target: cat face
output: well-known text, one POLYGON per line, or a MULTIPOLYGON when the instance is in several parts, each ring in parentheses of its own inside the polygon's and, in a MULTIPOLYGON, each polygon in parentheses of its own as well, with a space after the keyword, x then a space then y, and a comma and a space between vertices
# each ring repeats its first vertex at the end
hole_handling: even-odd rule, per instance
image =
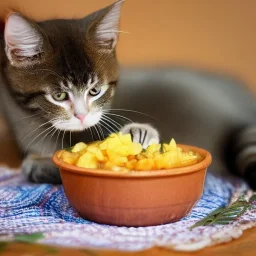
POLYGON ((5 28, 5 49, 7 60, 5 73, 11 91, 19 104, 41 116, 58 129, 72 131, 81 131, 98 123, 101 119, 103 108, 107 107, 115 91, 118 78, 118 64, 115 53, 115 48, 118 37, 118 25, 122 0, 114 4, 88 16, 83 19, 75 20, 54 20, 36 23, 17 13, 13 13, 8 17, 5 28))

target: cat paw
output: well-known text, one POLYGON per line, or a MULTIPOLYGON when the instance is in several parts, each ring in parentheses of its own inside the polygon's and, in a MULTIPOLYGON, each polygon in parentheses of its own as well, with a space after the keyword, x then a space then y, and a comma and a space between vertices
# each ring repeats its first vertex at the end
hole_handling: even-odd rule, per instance
POLYGON ((132 140, 133 142, 140 143, 142 144, 143 148, 147 148, 148 146, 149 145, 153 143, 159 143, 159 134, 157 130, 150 125, 148 124, 132 123, 124 126, 120 131, 123 134, 131 134, 132 140))
POLYGON ((61 184, 61 179, 60 174, 58 168, 55 167, 50 157, 42 157, 34 155, 28 155, 23 161, 22 163, 22 167, 21 167, 23 175, 30 181, 36 183, 44 183, 57 184, 61 184))

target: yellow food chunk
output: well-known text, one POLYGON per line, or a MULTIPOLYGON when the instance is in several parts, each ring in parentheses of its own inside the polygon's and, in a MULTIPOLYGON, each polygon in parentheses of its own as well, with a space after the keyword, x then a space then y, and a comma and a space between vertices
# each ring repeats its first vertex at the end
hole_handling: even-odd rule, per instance
POLYGON ((164 168, 166 164, 166 159, 163 154, 159 154, 154 157, 154 158, 156 169, 160 169, 159 170, 164 168))
POLYGON ((138 143, 134 143, 132 142, 130 134, 124 135, 123 136, 120 132, 119 134, 112 134, 99 145, 100 149, 103 150, 110 150, 113 152, 115 152, 121 156, 125 157, 129 155, 136 155, 141 152, 142 148, 142 145, 138 143))
POLYGON ((131 144, 132 142, 131 134, 122 135, 120 132, 119 137, 120 141, 125 144, 131 144))
POLYGON ((98 162, 96 157, 93 153, 87 152, 85 153, 81 156, 79 158, 76 164, 77 166, 87 168, 97 168, 98 166, 98 162))
POLYGON ((105 164, 103 165, 103 169, 110 170, 114 167, 115 167, 115 164, 113 162, 109 161, 105 162, 105 164))
POLYGON ((67 151, 63 150, 60 150, 57 155, 58 158, 62 158, 62 154, 67 151))
POLYGON ((140 160, 148 157, 146 155, 143 151, 143 153, 141 153, 136 156, 137 160, 140 160))
POLYGON ((150 145, 145 149, 143 149, 141 144, 132 142, 131 134, 124 135, 120 133, 110 134, 104 141, 98 141, 88 144, 82 142, 78 143, 72 148, 72 152, 70 152, 63 150, 58 153, 57 157, 70 164, 85 168, 95 168, 116 171, 127 171, 131 170, 135 171, 154 170, 168 169, 178 167, 185 166, 197 163, 201 159, 200 155, 190 150, 185 152, 176 143, 173 138, 169 143, 157 144, 155 143, 150 145))
POLYGON ((87 145, 85 143, 81 142, 79 143, 78 143, 72 148, 71 152, 78 152, 84 149, 86 149, 87 145))
POLYGON ((124 166, 128 161, 127 157, 125 157, 121 155, 117 154, 117 152, 110 149, 106 151, 108 152, 107 153, 109 161, 110 161, 115 165, 124 166))
POLYGON ((139 154, 142 150, 143 148, 141 144, 137 143, 133 143, 133 155, 139 154))
POLYGON ((128 161, 130 161, 136 159, 134 155, 131 155, 127 156, 128 161))
POLYGON ((77 153, 67 152, 69 151, 64 151, 61 156, 62 160, 67 163, 70 164, 74 165, 77 161, 80 156, 81 155, 77 153))
POLYGON ((153 170, 155 167, 155 163, 153 159, 149 158, 144 158, 146 159, 142 159, 138 161, 135 165, 135 170, 141 171, 142 170, 153 170))
POLYGON ((175 141, 176 140, 172 139, 169 144, 169 150, 176 150, 177 146, 175 141))
POLYGON ((146 150, 146 156, 149 157, 153 157, 153 155, 155 152, 159 152, 159 151, 161 147, 161 145, 159 144, 154 144, 156 143, 149 145, 146 150))
POLYGON ((99 161, 103 161, 104 160, 104 156, 102 152, 97 146, 92 144, 93 145, 90 145, 86 148, 87 152, 93 153, 99 161))
POLYGON ((126 168, 127 168, 131 170, 135 170, 135 168, 137 161, 138 160, 134 159, 129 161, 125 164, 126 168))

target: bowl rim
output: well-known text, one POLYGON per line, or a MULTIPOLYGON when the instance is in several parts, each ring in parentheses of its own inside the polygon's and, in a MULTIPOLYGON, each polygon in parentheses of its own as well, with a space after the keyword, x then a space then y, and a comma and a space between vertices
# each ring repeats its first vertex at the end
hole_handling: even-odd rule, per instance
POLYGON ((184 149, 190 149, 197 152, 202 155, 205 156, 203 160, 195 164, 183 167, 179 167, 168 169, 158 170, 142 171, 120 172, 113 171, 109 170, 98 169, 84 168, 65 163, 65 162, 57 157, 57 155, 61 150, 55 152, 52 158, 53 163, 61 170, 63 170, 74 173, 83 175, 98 176, 104 176, 122 178, 146 178, 155 177, 170 176, 186 174, 198 171, 205 169, 210 165, 212 161, 212 157, 210 153, 206 150, 198 147, 188 145, 180 144, 176 145, 184 149))

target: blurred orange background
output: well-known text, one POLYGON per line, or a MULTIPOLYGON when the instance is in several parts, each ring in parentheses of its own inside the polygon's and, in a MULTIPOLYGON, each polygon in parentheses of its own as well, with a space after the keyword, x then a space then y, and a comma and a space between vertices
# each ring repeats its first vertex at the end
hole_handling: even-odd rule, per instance
MULTIPOLYGON (((126 0, 122 10, 121 23, 121 30, 129 32, 129 34, 121 34, 118 49, 118 55, 122 65, 151 65, 170 64, 184 66, 198 67, 210 70, 232 74, 246 82, 250 88, 256 92, 256 49, 256 0, 160 0, 156 1, 142 0, 126 0)), ((109 0, 46 0, 42 1, 28 0, 1 0, 0 5, 0 16, 3 20, 9 10, 13 8, 37 20, 41 20, 53 18, 71 18, 82 17, 113 2, 109 0)))

